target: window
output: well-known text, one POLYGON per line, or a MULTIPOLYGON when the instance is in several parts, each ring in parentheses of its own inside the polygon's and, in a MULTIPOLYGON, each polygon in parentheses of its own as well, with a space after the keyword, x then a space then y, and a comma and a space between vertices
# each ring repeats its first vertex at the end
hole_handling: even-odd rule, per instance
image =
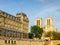
POLYGON ((12 16, 10 16, 10 19, 12 19, 12 16))
POLYGON ((39 21, 39 26, 40 24, 40 19, 39 21))
POLYGON ((11 42, 13 45, 13 40, 11 42))
POLYGON ((11 16, 7 14, 7 18, 9 18, 11 16))
POLYGON ((0 16, 0 21, 1 23, 2 19, 0 16))
POLYGON ((10 40, 8 40, 8 44, 10 44, 10 40))
POLYGON ((14 41, 14 44, 16 44, 16 41, 14 41))
POLYGON ((6 36, 6 30, 4 30, 3 36, 7 37, 6 36))
POLYGON ((9 40, 5 40, 5 44, 16 44, 16 41, 15 41, 11 40, 13 41, 9 40), (10 43, 10 41, 11 41, 11 42, 10 43))
POLYGON ((37 20, 37 25, 40 25, 40 20, 37 20))
POLYGON ((50 19, 47 20, 47 25, 50 25, 50 19))
POLYGON ((50 24, 50 18, 49 20, 49 26, 50 24))
POLYGON ((38 19, 37 21, 37 26, 38 24, 38 19))
POLYGON ((20 39, 21 37, 21 31, 20 33, 20 39))
POLYGON ((5 44, 7 44, 7 40, 5 40, 5 44))

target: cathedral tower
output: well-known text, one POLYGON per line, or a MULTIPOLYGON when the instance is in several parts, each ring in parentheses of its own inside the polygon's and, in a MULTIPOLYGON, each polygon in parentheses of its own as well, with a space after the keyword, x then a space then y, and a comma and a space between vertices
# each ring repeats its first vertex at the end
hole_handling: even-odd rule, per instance
POLYGON ((51 16, 47 16, 46 19, 45 29, 43 29, 47 32, 48 31, 53 31, 53 21, 51 16))
POLYGON ((35 19, 35 25, 40 26, 38 27, 42 27, 42 18, 38 17, 35 19))
POLYGON ((46 26, 52 26, 53 25, 53 21, 51 16, 47 16, 49 17, 46 17, 46 26))

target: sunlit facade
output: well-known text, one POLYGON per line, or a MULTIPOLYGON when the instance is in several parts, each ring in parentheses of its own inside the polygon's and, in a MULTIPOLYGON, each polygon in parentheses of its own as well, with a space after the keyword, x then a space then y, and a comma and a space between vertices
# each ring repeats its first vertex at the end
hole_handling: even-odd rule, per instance
POLYGON ((45 21, 45 25, 44 26, 42 18, 38 17, 35 19, 35 25, 40 26, 38 27, 44 28, 42 29, 46 32, 50 31, 54 31, 55 30, 56 32, 56 28, 54 28, 53 24, 53 20, 51 16, 47 16, 45 21))
POLYGON ((46 38, 44 37, 45 33, 49 32, 50 31, 54 31, 58 32, 58 29, 56 28, 54 28, 53 24, 53 20, 51 16, 47 16, 45 20, 45 25, 43 25, 43 21, 42 18, 38 17, 35 19, 35 25, 40 26, 38 27, 43 28, 43 34, 41 38, 42 39, 46 38))
POLYGON ((42 18, 38 17, 35 19, 35 25, 40 26, 38 27, 43 27, 43 23, 42 18))
POLYGON ((29 22, 28 18, 25 13, 20 12, 16 13, 16 16, 14 16, 5 12, 0 10, 0 37, 5 38, 3 37, 8 38, 20 38, 18 39, 23 38, 28 38, 28 26, 29 22))

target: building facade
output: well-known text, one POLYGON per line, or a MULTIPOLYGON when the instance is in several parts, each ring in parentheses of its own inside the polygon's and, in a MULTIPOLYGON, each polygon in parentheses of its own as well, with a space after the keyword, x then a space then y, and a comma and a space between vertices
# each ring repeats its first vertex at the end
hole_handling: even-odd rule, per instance
POLYGON ((53 26, 53 20, 51 16, 47 16, 49 17, 46 17, 46 22, 44 28, 45 32, 52 31, 54 31, 55 30, 53 26))
POLYGON ((39 27, 43 27, 43 25, 42 18, 38 17, 35 19, 35 25, 38 25, 39 27))
MULTIPOLYGON (((55 28, 54 28, 53 24, 53 20, 51 16, 47 16, 46 19, 45 25, 41 24, 43 23, 42 18, 38 17, 35 19, 35 25, 40 26, 38 27, 43 28, 43 32, 44 30, 42 37, 41 38, 42 40, 46 38, 45 36, 44 38, 45 33, 49 32, 50 31, 59 31, 55 28)), ((47 38, 49 38, 48 36, 47 38)))
POLYGON ((38 27, 44 28, 42 29, 46 32, 55 30, 53 26, 53 20, 51 16, 47 16, 46 19, 45 25, 43 25, 43 23, 42 18, 38 17, 35 19, 35 25, 40 26, 38 27))
POLYGON ((29 22, 28 18, 25 13, 20 12, 15 14, 17 15, 15 16, 14 16, 5 12, 0 10, 0 37, 4 39, 5 38, 11 38, 12 39, 13 38, 15 39, 19 38, 17 39, 24 38, 28 38, 28 26, 29 22))

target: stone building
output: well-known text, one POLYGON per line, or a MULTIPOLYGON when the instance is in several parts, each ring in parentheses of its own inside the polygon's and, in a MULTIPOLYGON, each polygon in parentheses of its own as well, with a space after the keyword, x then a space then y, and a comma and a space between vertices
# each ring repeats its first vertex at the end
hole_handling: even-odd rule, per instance
POLYGON ((45 32, 52 31, 56 30, 56 28, 54 28, 53 24, 53 20, 51 16, 47 16, 45 22, 46 20, 45 25, 43 25, 43 21, 42 18, 38 17, 35 19, 35 25, 39 26, 39 27, 43 28, 43 29, 45 32))
POLYGON ((44 36, 44 35, 46 32, 53 31, 57 31, 56 27, 55 29, 53 25, 53 20, 51 16, 47 16, 46 19, 45 25, 43 25, 43 21, 42 18, 38 17, 35 19, 35 25, 39 26, 39 27, 43 28, 44 33, 43 32, 42 38, 43 40, 44 36))
POLYGON ((44 28, 45 33, 46 32, 55 30, 53 26, 53 20, 51 16, 47 16, 49 17, 46 17, 46 22, 44 28))
POLYGON ((13 39, 13 38, 15 39, 20 38, 18 39, 23 38, 28 38, 28 27, 29 21, 27 15, 25 13, 21 12, 16 13, 16 16, 14 16, 5 12, 0 10, 0 38, 4 38, 2 39, 7 38, 11 39, 9 38, 13 39))
POLYGON ((39 27, 43 27, 43 25, 42 18, 38 17, 35 19, 35 25, 38 25, 39 27))

